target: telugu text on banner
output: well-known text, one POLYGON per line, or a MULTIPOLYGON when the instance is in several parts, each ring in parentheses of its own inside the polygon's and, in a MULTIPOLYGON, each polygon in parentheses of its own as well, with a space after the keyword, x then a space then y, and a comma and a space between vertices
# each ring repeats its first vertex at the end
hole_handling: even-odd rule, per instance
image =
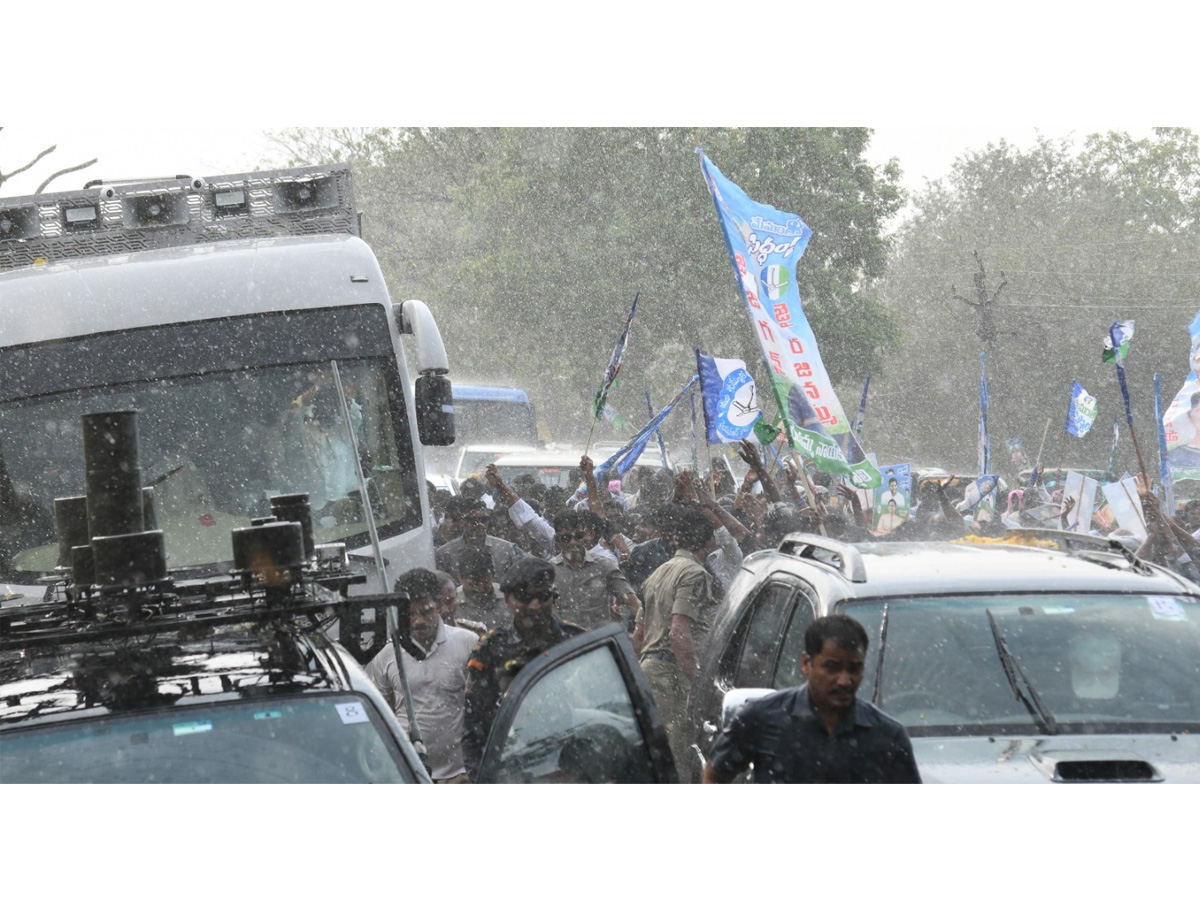
POLYGON ((799 262, 812 232, 799 216, 753 201, 698 151, 706 183, 713 198, 745 305, 762 350, 772 389, 793 445, 821 470, 849 477, 857 488, 875 487, 880 484, 880 474, 861 450, 822 363, 813 332, 805 316, 797 287, 799 262))

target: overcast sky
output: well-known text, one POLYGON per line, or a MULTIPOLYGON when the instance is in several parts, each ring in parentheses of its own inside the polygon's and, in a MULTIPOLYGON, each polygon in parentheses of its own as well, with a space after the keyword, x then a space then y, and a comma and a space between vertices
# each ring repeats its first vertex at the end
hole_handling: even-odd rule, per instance
MULTIPOLYGON (((33 193, 45 178, 60 169, 96 158, 100 161, 84 170, 59 177, 46 190, 50 191, 74 190, 92 179, 116 180, 185 174, 206 176, 250 171, 278 158, 263 130, 250 127, 155 128, 152 137, 116 128, 81 129, 47 123, 7 125, 0 133, 0 171, 10 171, 34 159, 39 152, 53 145, 58 148, 27 172, 19 174, 0 187, 0 196, 19 196, 33 193)), ((878 125, 867 155, 874 164, 897 156, 904 172, 903 185, 913 190, 947 174, 954 159, 967 150, 978 150, 1002 138, 1024 147, 1034 141, 1039 130, 1029 126, 970 126, 951 128, 878 125)), ((1074 134, 1080 139, 1085 133, 1119 125, 1040 130, 1049 138, 1074 134)), ((702 186, 697 169, 697 186, 702 186)))
MULTIPOLYGON (((957 156, 1003 138, 1027 147, 1039 131, 1051 139, 1114 129, 1145 135, 1153 123, 1178 124, 1194 119, 1191 31, 1167 26, 1156 12, 1161 0, 1143 0, 1134 15, 1115 17, 1025 0, 979 9, 922 0, 907 4, 864 2, 845 9, 749 6, 721 25, 688 4, 617 1, 601 11, 514 0, 502 5, 408 5, 400 17, 381 19, 375 5, 341 0, 336 27, 295 15, 292 3, 259 0, 271 40, 251 44, 240 2, 208 0, 204 19, 164 25, 157 3, 121 0, 122 7, 144 9, 114 29, 105 10, 80 11, 55 22, 55 46, 77 48, 44 57, 36 41, 15 41, 8 67, 22 89, 5 92, 5 128, 0 133, 0 170, 12 170, 55 143, 57 152, 0 188, 3 197, 30 193, 55 170, 98 156, 99 164, 55 181, 49 190, 75 189, 91 178, 117 179, 179 174, 208 175, 254 170, 273 157, 263 129, 285 122, 396 122, 438 125, 798 125, 867 124, 876 130, 868 155, 873 163, 897 156, 910 191, 945 175, 957 156)), ((39 6, 19 3, 5 18, 7 34, 36 33, 45 21, 39 6)))

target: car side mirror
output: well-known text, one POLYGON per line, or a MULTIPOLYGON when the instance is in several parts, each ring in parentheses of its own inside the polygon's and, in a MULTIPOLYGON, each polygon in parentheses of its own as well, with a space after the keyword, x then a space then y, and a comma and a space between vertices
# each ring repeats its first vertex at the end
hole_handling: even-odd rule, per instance
POLYGON ((455 442, 454 411, 450 379, 445 374, 427 373, 417 378, 415 385, 415 401, 418 432, 421 443, 428 446, 448 446, 455 442))

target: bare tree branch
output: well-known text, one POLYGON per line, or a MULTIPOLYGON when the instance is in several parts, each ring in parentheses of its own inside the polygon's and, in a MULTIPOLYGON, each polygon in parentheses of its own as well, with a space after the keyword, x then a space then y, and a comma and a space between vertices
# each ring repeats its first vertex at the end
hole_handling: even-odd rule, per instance
POLYGON ((39 194, 55 179, 62 175, 81 170, 94 164, 98 161, 98 158, 93 158, 92 160, 55 172, 43 181, 33 193, 39 194))
POLYGON ((6 174, 0 174, 0 184, 14 176, 30 169, 38 162, 47 155, 55 150, 57 145, 54 145, 42 151, 31 161, 25 165, 6 174))

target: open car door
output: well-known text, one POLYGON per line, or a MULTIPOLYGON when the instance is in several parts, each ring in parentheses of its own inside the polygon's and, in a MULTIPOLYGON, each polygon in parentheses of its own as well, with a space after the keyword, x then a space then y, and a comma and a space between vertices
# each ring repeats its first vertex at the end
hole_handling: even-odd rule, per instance
POLYGON ((499 708, 481 763, 477 783, 678 783, 678 778, 664 726, 626 633, 618 623, 573 637, 552 648, 520 671, 499 708))

